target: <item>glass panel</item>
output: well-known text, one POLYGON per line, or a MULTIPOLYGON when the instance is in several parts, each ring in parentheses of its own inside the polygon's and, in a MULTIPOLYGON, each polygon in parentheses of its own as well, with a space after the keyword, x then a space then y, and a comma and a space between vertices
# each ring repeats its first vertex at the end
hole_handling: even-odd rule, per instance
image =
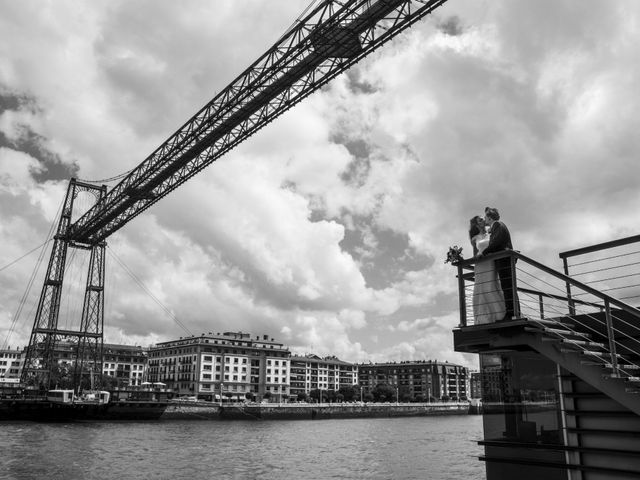
POLYGON ((512 442, 544 443, 558 444, 562 443, 559 399, 557 379, 557 367, 554 363, 533 352, 512 352, 503 354, 481 354, 481 366, 485 440, 506 440, 512 442))

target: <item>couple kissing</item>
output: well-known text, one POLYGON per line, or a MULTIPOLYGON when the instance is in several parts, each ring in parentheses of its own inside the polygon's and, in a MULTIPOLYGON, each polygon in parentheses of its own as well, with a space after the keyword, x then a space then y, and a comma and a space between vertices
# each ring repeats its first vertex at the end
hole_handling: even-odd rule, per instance
POLYGON ((474 310, 475 324, 484 324, 504 320, 509 320, 514 316, 516 295, 514 291, 512 274, 511 257, 501 258, 495 260, 483 258, 490 254, 513 249, 510 233, 506 225, 500 219, 500 214, 496 208, 486 207, 483 216, 474 216, 470 221, 469 236, 476 262, 474 272, 473 306, 474 310))

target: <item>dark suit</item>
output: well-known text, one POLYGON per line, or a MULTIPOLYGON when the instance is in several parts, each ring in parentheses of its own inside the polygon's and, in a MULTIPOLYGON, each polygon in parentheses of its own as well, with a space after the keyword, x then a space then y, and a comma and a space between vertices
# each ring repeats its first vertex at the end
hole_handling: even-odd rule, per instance
MULTIPOLYGON (((511 258, 504 258, 495 260, 495 265, 500 281, 501 287, 504 293, 506 308, 506 318, 514 316, 514 304, 517 300, 517 296, 514 292, 513 287, 511 263, 511 258)), ((490 239, 489 244, 482 254, 486 255, 513 248, 509 231, 505 224, 499 221, 495 221, 490 228, 490 239)))

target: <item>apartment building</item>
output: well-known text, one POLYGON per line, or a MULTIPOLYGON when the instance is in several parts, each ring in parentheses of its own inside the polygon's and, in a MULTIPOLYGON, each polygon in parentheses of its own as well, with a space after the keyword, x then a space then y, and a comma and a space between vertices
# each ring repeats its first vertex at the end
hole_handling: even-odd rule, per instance
POLYGON ((334 356, 330 356, 323 358, 312 354, 302 356, 291 356, 291 377, 290 381, 291 395, 294 398, 302 394, 309 394, 312 390, 316 390, 338 391, 341 387, 348 386, 354 386, 358 384, 358 366, 341 360, 334 356))
POLYGON ((416 400, 427 401, 431 399, 440 400, 459 400, 468 398, 469 380, 469 373, 466 367, 445 362, 436 362, 430 361, 413 361, 360 364, 358 369, 359 383, 364 393, 372 393, 377 385, 388 385, 396 388, 398 399, 407 401, 416 400))
POLYGON ((20 377, 22 364, 24 360, 23 350, 9 348, 7 349, 0 349, 0 383, 13 383, 18 382, 20 377))
POLYGON ((103 374, 116 378, 119 387, 134 386, 138 386, 145 381, 145 373, 148 361, 148 350, 140 346, 135 346, 111 344, 103 344, 103 374))
POLYGON ((179 395, 195 396, 204 400, 240 400, 249 399, 261 400, 269 397, 279 400, 284 400, 290 396, 290 351, 283 345, 267 335, 252 337, 249 333, 238 332, 210 333, 199 336, 183 337, 177 340, 159 343, 149 349, 148 382, 162 382, 179 395))

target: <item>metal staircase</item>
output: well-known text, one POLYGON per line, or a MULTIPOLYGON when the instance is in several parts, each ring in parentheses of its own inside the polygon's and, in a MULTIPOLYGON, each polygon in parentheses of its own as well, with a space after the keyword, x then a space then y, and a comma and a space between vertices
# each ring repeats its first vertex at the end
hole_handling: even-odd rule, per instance
POLYGON ((638 359, 635 354, 624 354, 612 353, 607 343, 600 341, 600 335, 596 333, 586 333, 580 328, 582 324, 536 319, 531 319, 523 330, 528 334, 525 339, 528 345, 538 352, 632 411, 640 416, 640 383, 638 359))

